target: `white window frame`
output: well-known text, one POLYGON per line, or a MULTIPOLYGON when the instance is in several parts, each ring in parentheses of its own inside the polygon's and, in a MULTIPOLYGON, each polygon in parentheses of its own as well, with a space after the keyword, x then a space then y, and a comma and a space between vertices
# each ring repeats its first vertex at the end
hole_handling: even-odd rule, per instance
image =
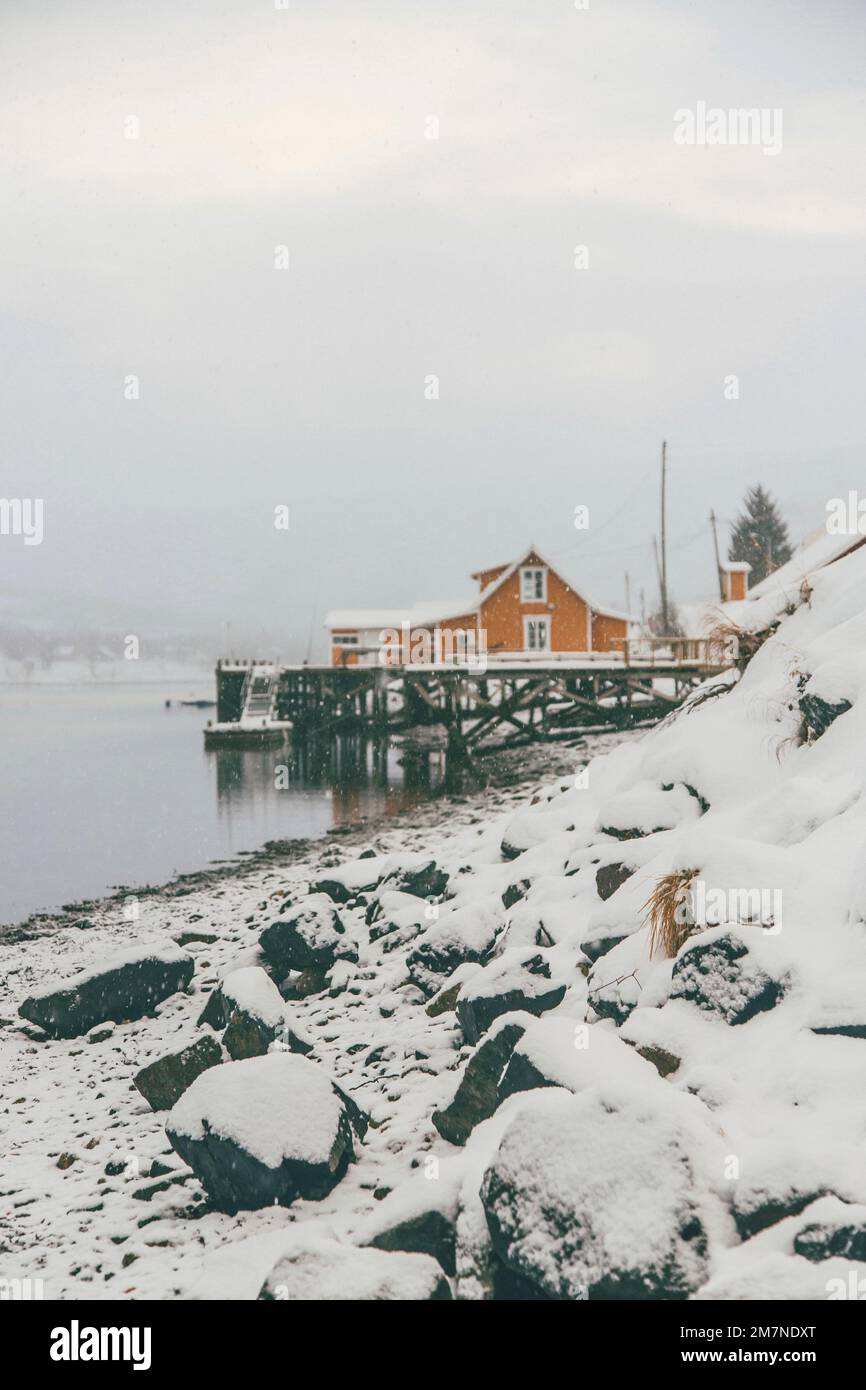
POLYGON ((332 645, 337 646, 358 646, 360 641, 358 633, 341 632, 332 634, 332 645))
POLYGON ((525 566, 520 569, 521 603, 542 602, 547 602, 547 570, 545 566, 535 565, 537 566, 525 566), (541 575, 541 594, 535 593, 537 575, 541 575), (532 593, 526 593, 530 583, 532 587, 532 593))
POLYGON ((524 651, 548 652, 552 650, 552 621, 549 615, 528 615, 523 617, 524 651), (544 624, 546 635, 546 645, 530 645, 529 630, 531 624, 544 624))

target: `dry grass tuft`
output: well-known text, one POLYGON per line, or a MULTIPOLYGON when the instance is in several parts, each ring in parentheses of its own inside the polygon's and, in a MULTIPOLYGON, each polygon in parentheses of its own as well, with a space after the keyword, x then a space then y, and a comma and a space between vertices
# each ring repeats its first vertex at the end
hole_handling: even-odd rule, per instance
POLYGON ((706 651, 708 659, 719 664, 735 665, 742 672, 757 652, 776 630, 778 626, 778 620, 758 632, 742 627, 719 612, 717 620, 707 634, 706 641, 706 651))
POLYGON ((644 924, 650 926, 649 951, 651 957, 659 953, 672 959, 690 934, 693 926, 687 919, 687 897, 691 886, 700 871, 696 869, 675 871, 659 878, 644 906, 646 913, 644 924))
POLYGON ((706 637, 706 652, 708 660, 718 664, 727 663, 733 665, 737 659, 741 640, 749 635, 745 629, 719 613, 706 637))

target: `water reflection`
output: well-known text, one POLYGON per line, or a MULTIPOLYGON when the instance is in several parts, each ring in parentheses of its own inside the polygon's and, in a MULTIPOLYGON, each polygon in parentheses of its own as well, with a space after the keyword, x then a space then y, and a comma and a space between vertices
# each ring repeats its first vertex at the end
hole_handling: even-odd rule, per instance
POLYGON ((452 788, 457 770, 450 766, 443 750, 405 746, 396 749, 386 741, 344 736, 325 740, 307 739, 276 748, 254 750, 234 749, 212 749, 207 756, 215 763, 217 800, 221 812, 230 814, 234 808, 243 806, 245 810, 256 803, 272 805, 288 798, 318 796, 329 802, 333 824, 351 823, 372 812, 393 815, 433 796, 440 787, 452 788))

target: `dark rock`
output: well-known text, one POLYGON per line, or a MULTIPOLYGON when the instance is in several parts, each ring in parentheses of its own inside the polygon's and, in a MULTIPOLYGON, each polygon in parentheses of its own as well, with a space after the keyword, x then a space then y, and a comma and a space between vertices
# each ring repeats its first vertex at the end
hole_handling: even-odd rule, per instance
POLYGON ((223 1044, 232 1060, 237 1060, 265 1054, 277 1039, 293 1051, 304 1053, 311 1050, 312 1042, 294 1029, 286 1016, 286 1010, 279 991, 262 967, 250 966, 231 971, 222 981, 219 990, 214 992, 199 1022, 209 1022, 217 1029, 224 1027, 223 1044))
POLYGON ((506 1065, 498 1090, 498 1101, 500 1102, 513 1094, 540 1088, 556 1086, 560 1083, 547 1077, 532 1060, 523 1053, 515 1051, 506 1065))
POLYGON ((407 970, 410 978, 429 999, 440 991, 443 976, 447 977, 460 966, 466 963, 480 963, 487 959, 494 948, 503 923, 480 919, 470 923, 464 909, 429 929, 406 959, 407 970))
POLYGON ((500 848, 500 852, 503 859, 510 861, 514 860, 524 853, 527 846, 518 844, 508 839, 507 835, 503 837, 500 848))
POLYGON ((634 873, 634 869, 629 867, 622 863, 614 863, 601 866, 596 873, 596 886, 599 897, 604 901, 611 897, 634 873))
POLYGON ((508 885, 502 895, 502 900, 503 904, 506 909, 510 908, 523 898, 524 898, 531 886, 531 880, 524 878, 508 885))
POLYGON ((840 715, 851 709, 851 701, 843 700, 837 703, 831 703, 812 693, 803 693, 797 702, 803 718, 805 741, 811 742, 820 737, 840 715))
POLYGON ((291 971, 328 971, 339 957, 358 959, 350 944, 343 941, 345 929, 337 911, 321 894, 318 900, 309 899, 269 926, 260 934, 259 945, 277 977, 282 979, 291 971))
POLYGON ((282 983, 280 987, 280 991, 283 998, 288 1001, 294 1001, 301 1000, 322 992, 329 987, 325 971, 310 967, 282 983))
POLYGON ((503 977, 501 987, 487 985, 482 971, 464 986, 456 1005, 457 1017, 466 1040, 474 1045, 497 1018, 509 1012, 522 1011, 537 1016, 557 1006, 564 999, 566 985, 544 985, 549 981, 550 965, 540 954, 522 962, 519 972, 511 971, 503 977))
POLYGON ((446 989, 441 990, 426 1006, 425 1013, 430 1017, 436 1017, 447 1012, 453 1012, 456 1008, 457 999, 463 984, 459 982, 446 989))
POLYGON ((663 1079, 676 1072, 681 1064, 681 1059, 663 1048, 651 1045, 636 1047, 637 1053, 651 1063, 656 1069, 663 1079))
POLYGON ((738 1188, 735 1192, 732 1210, 736 1227, 741 1239, 745 1240, 789 1217, 798 1215, 815 1200, 826 1195, 826 1190, 804 1190, 793 1186, 782 1192, 772 1192, 765 1190, 749 1188, 738 1188))
POLYGON ((153 1110, 171 1109, 201 1072, 222 1063, 221 1047, 213 1038, 206 1036, 180 1051, 165 1056, 145 1066, 133 1078, 134 1084, 153 1110))
POLYGON ((629 924, 624 926, 618 931, 609 927, 605 927, 602 932, 589 937, 580 942, 580 948, 589 961, 594 962, 607 954, 633 932, 633 926, 629 924))
POLYGON ((455 1145, 464 1145, 475 1126, 494 1113, 499 1103, 499 1081, 515 1047, 525 1031, 525 1024, 505 1023, 478 1047, 466 1065, 452 1101, 444 1110, 433 1112, 432 1121, 443 1138, 455 1145))
POLYGON ((84 1034, 105 1021, 121 1022, 137 1019, 154 1010, 159 1003, 187 987, 195 968, 194 960, 174 945, 135 949, 120 954, 115 960, 26 999, 19 1008, 19 1015, 42 1027, 50 1036, 68 1038, 84 1034))
POLYGON ((325 875, 316 880, 312 886, 315 893, 325 895, 339 904, 347 904, 360 893, 369 893, 377 887, 380 880, 378 873, 371 871, 368 876, 358 880, 356 872, 349 878, 341 877, 339 871, 333 875, 325 875))
POLYGON ((442 1211, 431 1209, 412 1217, 376 1234, 369 1242, 370 1246, 381 1250, 411 1252, 426 1254, 437 1260, 446 1274, 453 1276, 456 1271, 456 1233, 454 1223, 442 1211))
POLYGON ((811 1261, 818 1262, 835 1257, 862 1262, 866 1262, 866 1223, 861 1222, 850 1224, 840 1224, 820 1222, 807 1225, 794 1237, 793 1248, 795 1253, 811 1261))
POLYGON ((812 1026, 810 1031, 817 1035, 832 1036, 838 1036, 859 1039, 866 1039, 866 1023, 839 1023, 816 1026, 812 1026))
POLYGON ((450 877, 432 859, 418 866, 397 868, 383 880, 383 889, 395 890, 407 893, 420 898, 440 897, 445 891, 450 877))
POLYGON ((213 1200, 225 1210, 253 1209, 275 1204, 288 1205, 297 1198, 320 1200, 339 1182, 355 1155, 354 1134, 360 1137, 366 1121, 356 1106, 317 1065, 293 1054, 279 1052, 223 1065, 198 1077, 167 1117, 166 1132, 173 1148, 194 1171, 213 1200))
POLYGON ((731 1025, 743 1024, 760 1012, 772 1009, 782 997, 783 990, 779 981, 773 979, 757 964, 743 939, 734 933, 726 933, 708 941, 697 940, 695 944, 682 949, 673 967, 670 998, 684 1000, 731 1025))

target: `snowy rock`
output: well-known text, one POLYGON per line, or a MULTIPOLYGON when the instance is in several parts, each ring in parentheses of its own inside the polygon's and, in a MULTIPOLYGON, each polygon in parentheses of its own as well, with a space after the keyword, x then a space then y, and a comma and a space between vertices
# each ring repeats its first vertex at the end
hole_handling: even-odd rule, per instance
POLYGON ((602 1082, 617 1079, 631 1080, 638 1084, 652 1084, 653 1078, 649 1064, 606 1026, 581 1023, 573 1019, 554 1017, 532 1023, 517 1043, 503 1074, 499 1089, 500 1100, 518 1092, 545 1087, 562 1087, 575 1093, 602 1082))
POLYGON ((223 1059, 220 1045, 213 1039, 206 1036, 180 1051, 164 1056, 142 1068, 133 1078, 134 1084, 153 1110, 171 1109, 201 1072, 221 1064, 223 1059))
POLYGON ((407 959, 407 968, 410 977, 428 998, 437 993, 442 984, 441 976, 446 976, 465 962, 482 962, 489 956, 504 925, 503 910, 498 897, 492 901, 483 900, 443 912, 438 922, 425 933, 407 959))
POLYGON ((346 1246, 335 1241, 323 1239, 315 1242, 301 1240, 277 1262, 262 1287, 259 1299, 275 1301, 410 1301, 447 1300, 451 1298, 450 1288, 437 1262, 425 1254, 391 1252, 377 1249, 346 1246))
POLYGON ((735 1191, 732 1210, 737 1230, 742 1240, 747 1240, 765 1229, 802 1212, 815 1201, 826 1195, 826 1191, 818 1188, 804 1188, 795 1182, 782 1185, 740 1184, 735 1191))
POLYGON ((165 1130, 174 1149, 190 1165, 214 1201, 228 1210, 249 1209, 275 1204, 288 1205, 297 1198, 321 1199, 340 1181, 354 1155, 354 1134, 362 1135, 365 1123, 358 1109, 318 1065, 289 1053, 275 1053, 223 1065, 199 1076, 168 1115, 165 1130))
POLYGON ((576 1097, 555 1090, 528 1097, 511 1121, 483 1180, 481 1194, 495 1251, 504 1264, 550 1299, 684 1299, 701 1285, 707 1273, 707 1242, 698 1193, 704 1174, 706 1138, 692 1099, 675 1094, 657 1080, 652 1086, 595 1087, 576 1097))
POLYGON ((419 1174, 390 1194, 354 1232, 353 1237, 358 1244, 384 1250, 422 1253, 435 1258, 447 1275, 454 1276, 456 1265, 456 1223, 459 1209, 460 1169, 449 1169, 443 1162, 434 1175, 419 1174))
POLYGON ((339 956, 355 954, 345 939, 345 929, 339 915, 326 895, 319 894, 306 899, 287 914, 264 929, 259 938, 259 943, 265 957, 277 975, 282 979, 291 971, 311 970, 325 972, 332 967, 339 956))
POLYGON ((464 1145, 475 1126, 493 1114, 499 1103, 499 1083, 514 1047, 525 1031, 526 1020, 502 1019, 495 1030, 476 1050, 467 1063, 452 1100, 446 1108, 434 1112, 432 1118, 434 1125, 443 1138, 455 1145, 464 1145))
POLYGON ((369 893, 377 888, 390 862, 388 858, 368 856, 356 860, 332 870, 314 882, 313 887, 315 894, 324 894, 337 903, 344 903, 362 893, 369 893))
POLYGON ((107 1021, 120 1022, 137 1019, 154 1010, 159 1003, 188 986, 195 968, 194 959, 172 943, 161 945, 134 947, 115 956, 108 964, 95 967, 63 983, 51 986, 30 996, 19 1006, 19 1014, 44 1029, 50 1036, 65 1038, 83 1035, 99 1024, 107 1021))
POLYGON ((566 991, 566 984, 550 984, 550 962, 540 953, 529 955, 519 950, 507 950, 502 956, 472 977, 462 988, 457 998, 456 1014, 465 1038, 470 1043, 476 1043, 488 1029, 495 1019, 507 1013, 521 1010, 537 1016, 561 1003, 566 991))
POLYGON ((798 703, 803 719, 807 738, 813 740, 819 738, 839 716, 851 709, 851 703, 846 698, 833 704, 807 688, 799 698, 798 703))
POLYGON ((596 871, 596 888, 599 897, 604 901, 611 897, 633 874, 635 870, 620 862, 604 864, 596 871))
POLYGON ((845 1204, 831 1197, 815 1204, 814 1211, 806 1212, 807 1216, 821 1218, 808 1220, 793 1238, 793 1249, 795 1253, 812 1262, 818 1262, 837 1257, 866 1263, 866 1206, 845 1204))
POLYGON ((407 893, 419 898, 439 897, 444 893, 449 881, 449 875, 431 858, 418 863, 408 863, 393 870, 384 880, 383 888, 407 893))
POLYGON ((704 933, 692 944, 688 943, 681 949, 673 968, 670 998, 690 1002, 706 1013, 733 1025, 743 1024, 759 1013, 774 1008, 784 994, 781 983, 773 978, 758 964, 743 935, 739 932, 714 930, 710 933, 704 933))
POLYGON ((386 952, 406 944, 431 925, 430 905, 412 894, 388 889, 380 894, 375 920, 370 927, 370 940, 374 942, 386 937, 390 938, 383 947, 386 952))
POLYGON ((597 926, 586 936, 581 939, 580 948, 584 955, 593 963, 610 952, 634 931, 634 923, 626 923, 616 929, 607 924, 597 926))
POLYGON ((528 878, 521 878, 510 883, 503 892, 502 897, 503 906, 507 909, 512 907, 520 900, 525 897, 531 886, 531 880, 528 878))
POLYGON ((251 966, 232 971, 224 977, 218 989, 211 996, 199 1022, 208 1022, 216 1028, 225 1028, 223 1043, 230 1057, 236 1060, 265 1054, 276 1039, 293 1051, 308 1052, 313 1042, 290 1023, 285 1005, 277 987, 261 967, 251 966))

